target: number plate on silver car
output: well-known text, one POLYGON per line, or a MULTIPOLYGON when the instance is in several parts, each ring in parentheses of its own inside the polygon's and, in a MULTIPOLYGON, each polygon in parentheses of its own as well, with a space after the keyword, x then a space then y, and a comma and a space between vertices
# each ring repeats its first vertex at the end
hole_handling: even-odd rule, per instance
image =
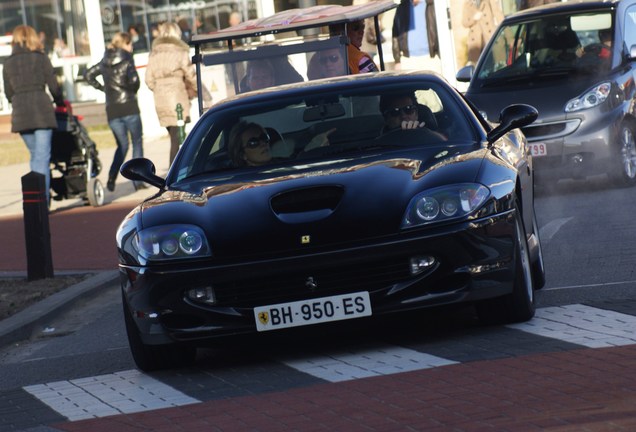
POLYGON ((353 293, 279 304, 257 307, 253 310, 258 331, 264 331, 342 320, 357 318, 372 315, 371 305, 368 292, 353 293))

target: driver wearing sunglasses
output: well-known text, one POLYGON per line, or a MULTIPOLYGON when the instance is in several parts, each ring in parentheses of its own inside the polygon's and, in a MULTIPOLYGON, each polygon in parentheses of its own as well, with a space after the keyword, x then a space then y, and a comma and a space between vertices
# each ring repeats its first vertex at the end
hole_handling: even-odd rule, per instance
POLYGON ((426 123, 419 118, 420 113, 416 97, 411 93, 406 94, 385 95, 380 98, 380 111, 384 118, 385 123, 384 132, 387 132, 400 129, 405 130, 410 130, 425 129, 445 141, 446 137, 439 133, 426 128, 426 123))

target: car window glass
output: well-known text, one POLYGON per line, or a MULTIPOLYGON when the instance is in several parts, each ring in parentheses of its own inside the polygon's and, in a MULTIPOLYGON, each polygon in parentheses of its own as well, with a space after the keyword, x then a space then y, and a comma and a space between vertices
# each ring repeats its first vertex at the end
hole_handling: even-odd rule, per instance
MULTIPOLYGON (((347 63, 347 52, 345 39, 325 33, 300 37, 291 37, 283 39, 268 40, 264 37, 252 39, 236 46, 230 51, 213 44, 205 44, 201 46, 203 61, 201 65, 201 82, 208 92, 212 101, 218 101, 234 95, 251 91, 256 91, 274 86, 324 78, 336 77, 349 74, 347 63), (295 54, 281 54, 281 45, 288 49, 297 50, 295 54)), ((210 104, 204 103, 203 109, 209 108, 210 104)))
POLYGON ((532 20, 503 27, 498 32, 480 64, 476 75, 478 80, 489 80, 494 85, 497 81, 510 82, 521 82, 534 77, 538 79, 559 79, 571 73, 592 73, 609 69, 611 60, 611 37, 613 33, 611 25, 612 20, 609 12, 550 16, 537 20, 532 20), (601 40, 605 31, 610 36, 608 41, 601 40), (602 48, 605 41, 608 47, 602 48))
POLYGON ((624 30, 625 34, 624 39, 625 48, 626 52, 630 52, 632 46, 636 46, 636 6, 631 6, 626 9, 624 20, 624 30))
POLYGON ((268 97, 266 102, 247 104, 242 108, 222 110, 218 115, 204 116, 193 130, 177 162, 180 166, 176 170, 179 179, 209 172, 227 172, 245 167, 240 160, 253 150, 268 145, 271 156, 268 165, 295 164, 298 159, 316 158, 325 160, 364 153, 376 147, 397 148, 415 146, 444 146, 463 145, 467 142, 476 142, 474 129, 470 127, 465 106, 458 103, 457 96, 453 96, 441 87, 433 84, 417 88, 412 87, 369 90, 365 88, 349 94, 327 94, 321 93, 298 100, 286 101, 268 97), (396 118, 403 113, 412 114, 411 119, 420 122, 423 134, 409 133, 391 138, 389 123, 401 124, 396 118), (415 97, 398 103, 385 112, 381 111, 381 99, 409 94, 415 97), (251 128, 250 134, 239 136, 240 126, 245 130, 251 128))

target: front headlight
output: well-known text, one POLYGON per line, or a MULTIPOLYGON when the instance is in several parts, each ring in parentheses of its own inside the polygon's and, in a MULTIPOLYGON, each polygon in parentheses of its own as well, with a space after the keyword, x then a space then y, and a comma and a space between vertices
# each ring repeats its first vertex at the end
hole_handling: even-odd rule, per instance
POLYGON ((167 260, 211 256, 210 249, 203 231, 199 227, 192 225, 163 225, 165 226, 152 227, 139 231, 133 238, 132 245, 139 257, 149 261, 167 260))
POLYGON ((491 194, 488 188, 479 184, 458 184, 456 185, 446 186, 433 189, 421 193, 415 196, 410 202, 408 206, 402 222, 402 228, 408 228, 429 223, 444 221, 463 217, 472 213, 483 205, 491 194))
POLYGON ((565 107, 565 112, 574 112, 587 109, 592 108, 601 104, 609 97, 611 90, 611 83, 606 82, 600 84, 589 90, 581 96, 568 101, 565 107))

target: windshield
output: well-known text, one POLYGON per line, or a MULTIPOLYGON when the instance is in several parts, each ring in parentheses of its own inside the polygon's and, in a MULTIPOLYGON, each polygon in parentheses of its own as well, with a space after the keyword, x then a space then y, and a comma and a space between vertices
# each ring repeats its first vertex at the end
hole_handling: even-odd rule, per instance
POLYGON ((476 74, 481 85, 497 84, 503 81, 525 80, 534 76, 544 79, 572 73, 601 73, 610 69, 612 58, 612 38, 613 34, 612 17, 609 12, 572 15, 557 15, 520 23, 516 23, 500 28, 484 57, 476 74))
POLYGON ((477 141, 476 126, 458 97, 434 82, 426 84, 383 88, 371 90, 365 88, 352 91, 326 92, 308 93, 286 100, 279 98, 256 98, 238 108, 229 108, 203 117, 189 136, 176 162, 178 180, 205 173, 228 172, 256 167, 290 165, 303 161, 315 161, 353 157, 365 152, 376 152, 380 149, 401 149, 413 147, 443 148, 461 145, 472 145, 477 141), (407 131, 401 130, 405 121, 415 125, 417 130, 407 131))

